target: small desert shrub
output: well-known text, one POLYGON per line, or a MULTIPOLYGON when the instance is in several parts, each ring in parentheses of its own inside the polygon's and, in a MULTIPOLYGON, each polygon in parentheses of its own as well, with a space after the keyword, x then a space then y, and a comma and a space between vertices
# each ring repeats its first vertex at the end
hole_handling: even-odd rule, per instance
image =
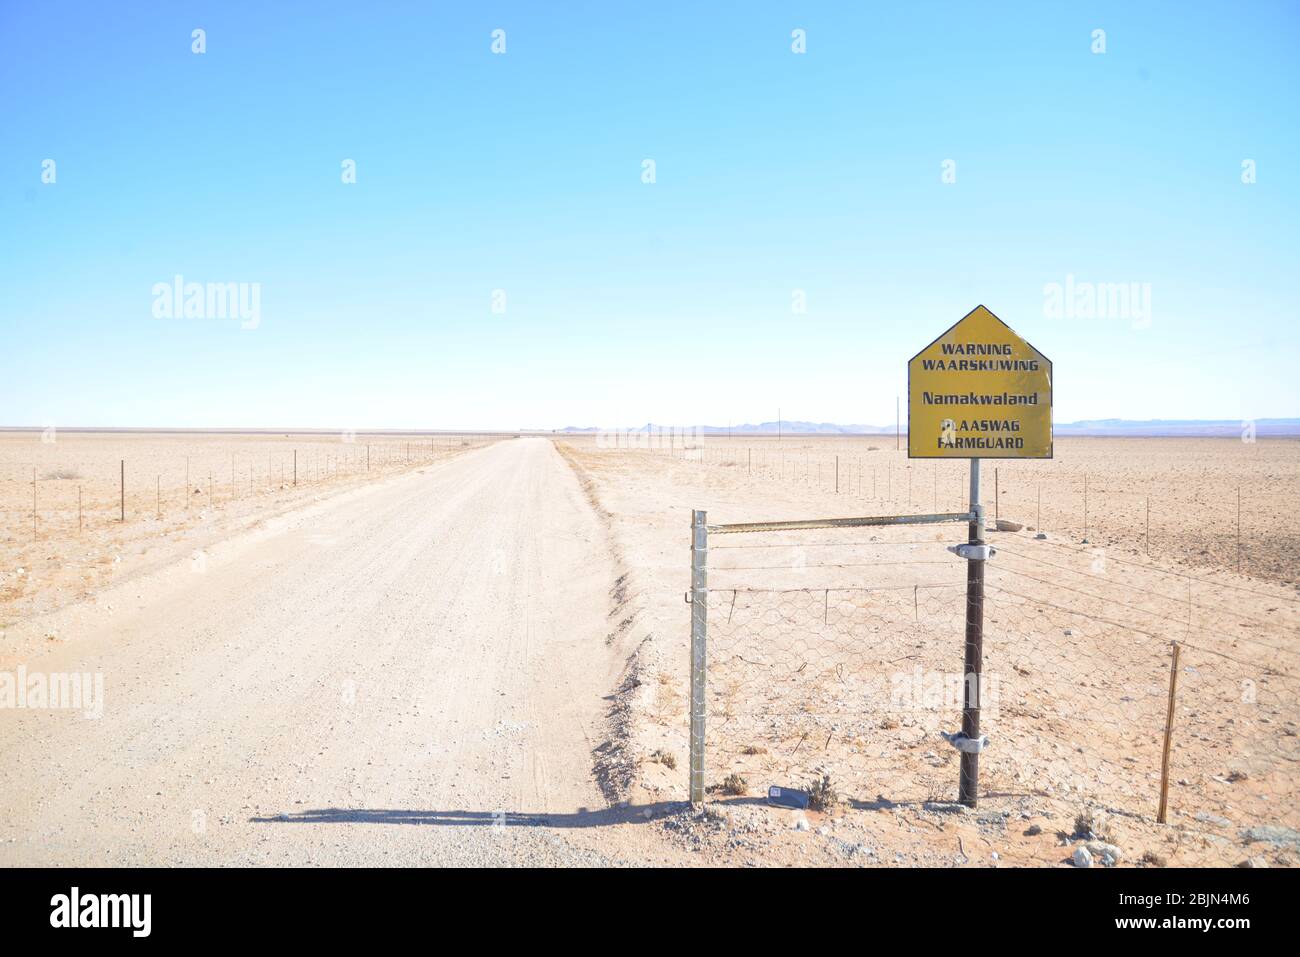
POLYGON ((766 749, 760 746, 750 744, 745 746, 741 749, 741 753, 745 755, 760 755, 766 753, 766 749))
POLYGON ((675 770, 677 766, 676 759, 674 755, 661 749, 657 749, 650 755, 650 760, 655 763, 661 764, 671 770, 675 770))
POLYGON ((47 472, 42 476, 42 480, 72 480, 81 478, 80 474, 76 469, 68 468, 61 468, 47 472))
POLYGON ((716 789, 722 793, 735 796, 742 796, 746 794, 748 790, 748 782, 744 777, 737 773, 733 772, 726 777, 723 781, 716 789))
POLYGON ((1115 843, 1109 819, 1105 813, 1096 808, 1084 808, 1076 816, 1074 824, 1076 836, 1091 840, 1097 840, 1108 843, 1115 843))
POLYGON ((839 802, 839 797, 832 782, 829 773, 823 772, 820 778, 814 781, 809 788, 809 806, 812 810, 821 812, 833 809, 839 802))

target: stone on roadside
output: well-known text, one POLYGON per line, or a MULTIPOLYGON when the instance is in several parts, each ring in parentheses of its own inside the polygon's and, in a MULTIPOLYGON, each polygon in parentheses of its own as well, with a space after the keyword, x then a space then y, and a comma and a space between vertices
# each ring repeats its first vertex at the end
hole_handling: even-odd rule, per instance
POLYGON ((1085 846, 1091 855, 1105 867, 1113 867, 1118 864, 1122 856, 1121 850, 1116 845, 1105 842, 1092 842, 1085 846))

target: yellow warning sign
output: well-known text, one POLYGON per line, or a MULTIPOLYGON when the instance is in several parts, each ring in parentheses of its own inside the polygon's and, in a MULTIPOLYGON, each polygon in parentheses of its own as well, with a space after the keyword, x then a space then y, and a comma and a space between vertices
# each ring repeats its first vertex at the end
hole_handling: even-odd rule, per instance
POLYGON ((1051 458, 1053 453, 1052 414, 1052 364, 1049 360, 981 304, 909 361, 908 451, 911 458, 1051 458))

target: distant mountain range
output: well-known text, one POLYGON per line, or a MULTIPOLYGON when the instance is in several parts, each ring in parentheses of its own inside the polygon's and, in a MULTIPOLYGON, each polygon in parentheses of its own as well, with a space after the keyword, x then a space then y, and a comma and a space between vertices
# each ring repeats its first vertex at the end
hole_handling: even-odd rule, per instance
MULTIPOLYGON (((1054 430, 1057 435, 1092 436, 1238 436, 1247 430, 1248 423, 1241 420, 1156 420, 1096 419, 1067 423, 1055 423, 1054 430)), ((861 435, 894 434, 895 425, 843 424, 794 420, 783 420, 727 426, 712 425, 675 427, 651 423, 635 428, 617 431, 652 432, 680 428, 705 434, 786 434, 861 435)), ((1252 420, 1256 436, 1300 436, 1300 418, 1264 418, 1252 420)), ((570 427, 558 430, 567 433, 591 433, 609 430, 592 427, 570 427)))
POLYGON ((1300 418, 1263 418, 1254 420, 1167 420, 1163 419, 1143 420, 1107 419, 1081 421, 1070 423, 1056 423, 1054 429, 1057 434, 1073 435, 1184 436, 1240 436, 1253 424, 1256 436, 1300 436, 1300 418))

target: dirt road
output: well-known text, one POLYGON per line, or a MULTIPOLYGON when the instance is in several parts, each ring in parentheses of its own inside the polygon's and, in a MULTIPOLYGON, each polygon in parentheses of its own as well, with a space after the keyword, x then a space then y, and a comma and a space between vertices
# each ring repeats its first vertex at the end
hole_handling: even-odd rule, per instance
POLYGON ((127 582, 49 618, 12 629, 0 647, 5 671, 47 674, 102 673, 104 705, 98 720, 70 710, 0 708, 0 864, 554 864, 610 862, 569 830, 606 806, 592 773, 592 750, 601 742, 604 702, 619 668, 605 641, 611 572, 604 532, 571 471, 547 440, 520 438, 286 515, 162 574, 127 582))

